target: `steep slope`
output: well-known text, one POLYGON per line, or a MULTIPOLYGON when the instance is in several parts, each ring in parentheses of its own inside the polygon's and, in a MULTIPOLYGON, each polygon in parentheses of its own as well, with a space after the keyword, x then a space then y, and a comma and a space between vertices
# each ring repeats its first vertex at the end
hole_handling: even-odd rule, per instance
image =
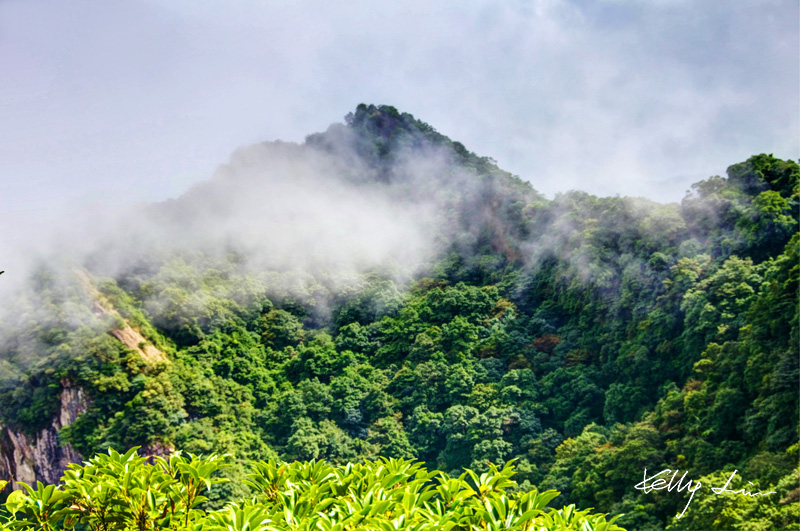
MULTIPOLYGON (((80 463, 82 458, 72 445, 63 441, 60 435, 62 429, 70 427, 80 415, 86 412, 90 404, 83 388, 75 386, 69 378, 62 378, 57 386, 51 385, 55 392, 47 399, 60 404, 56 414, 48 424, 47 418, 39 419, 38 424, 45 426, 34 432, 27 426, 5 427, 0 423, 0 477, 9 478, 14 489, 20 488, 20 482, 32 485, 39 481, 48 484, 57 483, 69 463, 80 463)), ((83 269, 76 269, 74 273, 78 282, 82 285, 92 302, 92 309, 101 320, 113 322, 107 333, 131 351, 137 354, 146 366, 169 362, 167 355, 156 347, 119 315, 110 300, 97 289, 89 273, 83 269)), ((144 449, 145 454, 150 453, 163 454, 170 449, 161 450, 159 444, 144 449)))
POLYGON ((118 340, 129 349, 137 353, 146 364, 151 365, 159 363, 170 363, 167 355, 156 347, 142 335, 140 331, 133 328, 128 321, 122 318, 108 298, 98 291, 89 273, 84 269, 76 270, 76 275, 87 291, 93 303, 93 309, 100 318, 109 318, 114 322, 114 326, 109 330, 109 334, 118 340))

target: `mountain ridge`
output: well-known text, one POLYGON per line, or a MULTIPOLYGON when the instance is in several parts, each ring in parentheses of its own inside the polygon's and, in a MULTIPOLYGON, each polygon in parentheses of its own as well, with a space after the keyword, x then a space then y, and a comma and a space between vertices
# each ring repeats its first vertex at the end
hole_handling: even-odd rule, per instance
MULTIPOLYGON (((797 324, 798 164, 759 154, 729 168, 729 175, 698 182, 680 205, 567 191, 548 201, 531 186, 407 114, 388 106, 360 105, 343 123, 309 136, 304 144, 266 143, 243 148, 211 179, 172 201, 160 203, 123 220, 80 261, 123 320, 141 332, 171 363, 149 364, 112 334, 116 320, 95 313, 84 289, 67 278, 57 260, 32 271, 30 287, 0 321, 1 421, 7 427, 35 432, 55 416, 63 381, 75 382, 88 396, 87 409, 58 435, 84 456, 103 449, 145 446, 236 454, 237 459, 328 459, 337 464, 377 456, 415 457, 448 472, 516 459, 521 488, 557 488, 570 503, 626 516, 619 523, 634 528, 707 528, 723 509, 709 504, 676 522, 678 496, 651 496, 631 490, 645 468, 689 468, 708 485, 721 471, 735 468, 778 493, 774 500, 730 502, 726 525, 735 528, 753 519, 783 526, 799 503, 789 489, 797 455, 797 324)), ((216 493, 215 504, 247 492, 236 480, 216 493)), ((227 472, 234 481, 245 473, 238 464, 227 472)))

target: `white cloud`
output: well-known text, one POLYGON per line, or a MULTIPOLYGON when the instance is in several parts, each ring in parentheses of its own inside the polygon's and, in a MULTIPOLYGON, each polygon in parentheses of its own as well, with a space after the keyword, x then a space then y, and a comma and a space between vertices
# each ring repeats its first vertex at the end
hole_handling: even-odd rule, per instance
POLYGON ((723 172, 726 166, 759 152, 798 157, 798 7, 796 1, 647 3, 539 1, 502 4, 477 0, 466 2, 246 2, 105 3, 12 0, 0 3, 0 28, 3 38, 0 68, 12 82, 0 84, 0 233, 21 233, 30 220, 51 218, 85 199, 113 204, 172 197, 206 177, 238 146, 278 138, 297 141, 339 119, 359 102, 390 104, 414 114, 481 155, 491 156, 547 194, 578 187, 599 194, 645 195, 658 200, 678 200, 695 178, 723 172))

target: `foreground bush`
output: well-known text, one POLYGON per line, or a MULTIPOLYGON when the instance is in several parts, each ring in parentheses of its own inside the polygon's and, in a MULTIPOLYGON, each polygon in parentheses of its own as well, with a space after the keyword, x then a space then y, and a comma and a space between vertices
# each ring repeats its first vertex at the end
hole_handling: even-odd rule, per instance
POLYGON ((440 471, 428 471, 417 462, 399 459, 384 459, 337 467, 322 461, 279 463, 274 461, 253 463, 247 483, 253 491, 253 498, 238 500, 217 511, 204 510, 205 493, 224 480, 216 477, 225 460, 218 456, 203 457, 177 452, 169 458, 144 458, 133 449, 122 455, 110 449, 107 455, 98 455, 83 465, 70 465, 58 486, 38 484, 10 493, 0 520, 0 529, 85 529, 101 531, 122 530, 188 529, 197 531, 348 530, 557 530, 608 531, 623 530, 602 514, 595 514, 570 506, 557 510, 545 506, 558 495, 556 491, 513 493, 513 466, 490 467, 490 472, 478 475, 469 469, 456 479, 440 471))

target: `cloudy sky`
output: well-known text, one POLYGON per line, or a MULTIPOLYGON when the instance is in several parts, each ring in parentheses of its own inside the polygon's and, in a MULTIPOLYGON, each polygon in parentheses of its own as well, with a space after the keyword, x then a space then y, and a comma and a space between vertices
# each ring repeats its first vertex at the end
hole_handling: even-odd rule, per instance
POLYGON ((84 2, 80 1, 0 0, 0 233, 9 236, 79 210, 166 199, 207 178, 239 146, 266 140, 302 141, 307 134, 325 129, 361 102, 392 105, 415 116, 523 178, 550 197, 562 190, 581 189, 600 195, 640 195, 663 201, 679 201, 692 182, 724 171, 728 165, 763 151, 795 160, 799 155, 798 1, 697 1, 577 0, 345 2, 257 1, 84 2))

